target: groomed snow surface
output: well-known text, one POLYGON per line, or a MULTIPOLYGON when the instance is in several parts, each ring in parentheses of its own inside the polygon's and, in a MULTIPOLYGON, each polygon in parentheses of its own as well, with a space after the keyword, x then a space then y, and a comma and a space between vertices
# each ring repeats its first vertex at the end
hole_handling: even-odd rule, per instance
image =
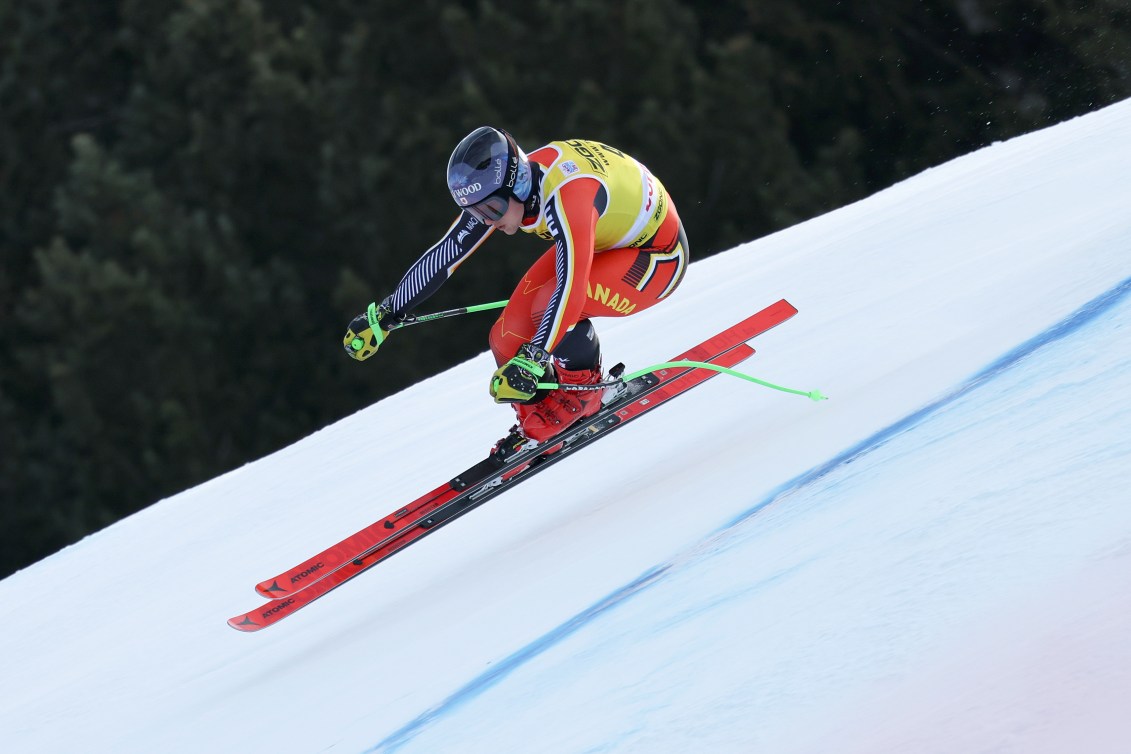
MULTIPOLYGON (((669 303, 626 319, 597 321, 607 359, 636 368, 663 360, 784 296, 801 314, 752 342, 759 352, 742 367, 765 380, 830 395, 820 404, 721 376, 467 515, 281 623, 256 634, 237 633, 224 621, 260 603, 253 585, 392 511, 479 460, 511 423, 510 409, 492 404, 484 387, 493 365, 487 353, 355 414, 269 457, 159 503, 0 582, 0 750, 7 752, 935 752, 1131 752, 1131 234, 1131 101, 956 159, 849 207, 694 264, 669 303)), ((394 359, 399 339, 426 335, 413 329, 385 344, 394 359)), ((359 367, 381 380, 380 357, 359 367)))

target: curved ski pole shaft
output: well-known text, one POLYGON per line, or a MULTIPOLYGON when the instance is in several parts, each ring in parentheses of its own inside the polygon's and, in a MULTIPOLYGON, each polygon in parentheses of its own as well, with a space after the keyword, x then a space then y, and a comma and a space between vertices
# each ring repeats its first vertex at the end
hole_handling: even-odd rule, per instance
POLYGON ((508 301, 504 300, 484 304, 461 307, 423 315, 411 315, 404 320, 395 324, 391 330, 444 318, 483 311, 502 308, 506 306, 508 301))
POLYGON ((561 389, 566 390, 589 390, 612 386, 661 369, 686 367, 707 369, 739 378, 775 390, 807 397, 814 401, 828 400, 819 390, 807 391, 799 390, 774 384, 730 368, 706 362, 685 360, 680 360, 654 365, 623 376, 614 381, 587 385, 563 385, 556 383, 538 383, 537 388, 541 390, 561 389))

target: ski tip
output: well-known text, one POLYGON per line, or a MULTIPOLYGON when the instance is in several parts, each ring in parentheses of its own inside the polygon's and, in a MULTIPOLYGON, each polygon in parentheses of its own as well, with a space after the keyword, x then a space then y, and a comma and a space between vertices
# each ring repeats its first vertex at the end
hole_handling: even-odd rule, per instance
POLYGON ((798 313, 798 309, 788 301, 783 298, 773 304, 766 309, 786 319, 790 318, 798 313))

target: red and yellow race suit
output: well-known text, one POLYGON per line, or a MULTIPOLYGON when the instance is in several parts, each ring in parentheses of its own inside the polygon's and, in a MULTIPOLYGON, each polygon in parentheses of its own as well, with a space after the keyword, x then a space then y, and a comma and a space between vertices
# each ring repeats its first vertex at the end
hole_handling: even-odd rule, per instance
MULTIPOLYGON (((508 361, 525 341, 551 352, 575 323, 584 318, 631 315, 664 300, 681 283, 688 261, 688 245, 679 217, 663 185, 641 164, 621 151, 592 140, 555 141, 529 154, 536 181, 535 202, 529 202, 521 229, 552 241, 552 245, 527 272, 491 331, 490 343, 498 364, 508 361)), ((432 294, 469 255, 494 231, 463 212, 444 237, 414 264, 386 303, 396 314, 410 311, 432 294)))

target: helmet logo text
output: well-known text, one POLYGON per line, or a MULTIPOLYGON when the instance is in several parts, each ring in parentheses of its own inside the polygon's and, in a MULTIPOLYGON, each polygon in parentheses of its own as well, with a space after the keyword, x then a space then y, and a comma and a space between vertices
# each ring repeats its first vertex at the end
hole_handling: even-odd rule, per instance
POLYGON ((482 189, 482 184, 477 182, 461 188, 456 188, 452 190, 453 195, 458 198, 465 197, 475 193, 482 189))

